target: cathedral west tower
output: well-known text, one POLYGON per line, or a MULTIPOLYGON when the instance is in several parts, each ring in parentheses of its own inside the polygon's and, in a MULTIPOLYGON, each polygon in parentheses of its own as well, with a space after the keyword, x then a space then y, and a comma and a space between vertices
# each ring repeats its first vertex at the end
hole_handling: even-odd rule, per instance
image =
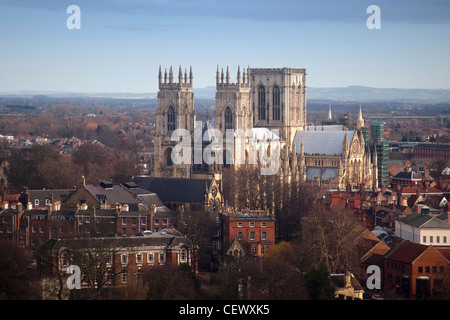
POLYGON ((172 133, 177 129, 187 129, 192 135, 194 131, 195 116, 192 67, 188 75, 185 69, 184 75, 180 66, 178 74, 178 82, 175 82, 172 67, 170 67, 169 72, 165 70, 163 75, 160 67, 158 76, 159 88, 157 96, 156 127, 154 146, 154 159, 152 176, 159 177, 168 177, 191 178, 191 164, 174 164, 171 156, 172 150, 179 141, 171 141, 172 133))

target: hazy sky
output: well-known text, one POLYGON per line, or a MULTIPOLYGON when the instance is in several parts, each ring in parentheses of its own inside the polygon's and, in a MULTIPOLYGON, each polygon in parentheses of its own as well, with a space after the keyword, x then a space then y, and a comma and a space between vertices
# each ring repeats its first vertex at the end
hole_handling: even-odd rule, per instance
POLYGON ((229 66, 234 82, 237 66, 307 68, 307 85, 313 87, 338 87, 357 85, 384 88, 450 88, 450 0, 437 1, 355 0, 344 1, 330 0, 289 1, 245 0, 195 0, 147 1, 139 0, 0 0, 0 92, 24 90, 87 92, 157 92, 158 67, 193 68, 195 88, 214 86, 216 68, 229 66), (370 16, 366 11, 369 5, 379 5, 381 12, 381 30, 369 30, 365 23, 370 16), (70 5, 77 5, 81 10, 81 30, 68 30, 66 20, 72 15, 65 12, 70 5))

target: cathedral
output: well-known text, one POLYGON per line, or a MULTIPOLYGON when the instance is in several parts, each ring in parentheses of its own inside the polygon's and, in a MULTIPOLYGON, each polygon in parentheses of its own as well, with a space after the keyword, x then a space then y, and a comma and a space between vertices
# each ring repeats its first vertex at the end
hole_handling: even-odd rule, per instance
POLYGON ((180 65, 177 79, 174 79, 174 71, 171 67, 163 73, 160 66, 158 78, 159 88, 157 97, 156 126, 153 163, 151 175, 157 177, 196 179, 215 174, 227 165, 244 166, 248 164, 254 153, 271 154, 276 147, 279 162, 275 172, 286 181, 296 179, 305 183, 330 189, 359 188, 363 186, 370 188, 378 188, 376 164, 376 152, 372 157, 363 137, 362 129, 364 125, 360 106, 356 129, 351 130, 342 125, 307 125, 306 84, 306 70, 302 68, 238 68, 235 80, 231 80, 229 68, 216 70, 216 88, 214 118, 205 124, 197 125, 194 105, 193 78, 192 69, 183 71, 180 65), (224 138, 229 130, 246 132, 243 148, 238 148, 235 143, 231 148, 223 142, 211 149, 213 153, 220 153, 219 160, 214 163, 197 162, 193 159, 198 152, 202 153, 209 143, 220 136, 224 138), (187 130, 192 138, 191 161, 174 164, 172 154, 179 141, 173 141, 172 133, 179 128, 187 130), (195 142, 200 138, 200 148, 195 142), (243 162, 235 161, 242 158, 243 162))

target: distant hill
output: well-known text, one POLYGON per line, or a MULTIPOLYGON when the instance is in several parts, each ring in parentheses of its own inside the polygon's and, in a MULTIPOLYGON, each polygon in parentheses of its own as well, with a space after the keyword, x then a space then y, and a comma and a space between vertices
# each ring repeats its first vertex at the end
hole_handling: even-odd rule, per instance
MULTIPOLYGON (((347 87, 332 87, 328 88, 314 87, 308 87, 307 96, 308 100, 324 100, 350 102, 403 102, 426 103, 434 104, 437 103, 450 103, 450 89, 413 89, 391 88, 376 88, 360 86, 349 86, 347 87)), ((117 99, 155 99, 157 94, 153 92, 139 93, 100 93, 52 92, 20 91, 18 92, 0 92, 0 96, 15 97, 30 97, 42 95, 49 97, 88 97, 117 99)), ((216 89, 214 85, 202 88, 194 88, 194 94, 197 99, 215 99, 215 95, 216 89)))
MULTIPOLYGON (((351 86, 347 87, 322 88, 318 87, 309 87, 307 91, 307 100, 327 100, 349 102, 347 101, 358 102, 402 102, 429 103, 433 103, 450 102, 450 89, 413 89, 391 88, 376 88, 360 86, 351 86)), ((215 86, 209 86, 211 87, 199 88, 194 89, 195 98, 211 99, 215 99, 215 86)))
POLYGON ((309 87, 307 93, 307 99, 342 101, 373 102, 390 102, 394 101, 398 102, 433 103, 450 102, 450 89, 412 89, 390 88, 377 88, 358 86, 348 86, 350 87, 322 88, 309 87))

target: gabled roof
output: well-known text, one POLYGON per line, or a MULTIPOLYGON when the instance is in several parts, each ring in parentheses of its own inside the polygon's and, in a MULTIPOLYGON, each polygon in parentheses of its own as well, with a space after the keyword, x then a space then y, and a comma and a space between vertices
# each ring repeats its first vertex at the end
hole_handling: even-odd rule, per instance
MULTIPOLYGON (((330 274, 330 279, 336 288, 345 288, 346 286, 346 274, 330 274)), ((355 275, 351 274, 350 277, 351 286, 356 290, 363 290, 363 288, 359 282, 354 276, 355 275)))
POLYGON ((414 212, 410 214, 409 214, 405 217, 398 219, 399 222, 410 225, 415 227, 426 228, 450 228, 450 225, 444 221, 435 217, 428 215, 423 215, 420 213, 414 212))
POLYGON ((90 185, 86 185, 85 188, 95 197, 100 201, 106 201, 106 203, 113 204, 119 203, 122 204, 127 204, 131 206, 140 202, 127 191, 119 185, 102 185, 98 186, 90 185))
POLYGON ((159 210, 164 211, 165 209, 166 208, 161 200, 155 192, 140 188, 139 187, 135 182, 128 182, 123 184, 123 188, 131 194, 138 200, 147 208, 149 209, 153 205, 159 210))
POLYGON ((427 249, 432 248, 428 246, 419 244, 406 240, 402 240, 399 244, 393 247, 385 256, 386 259, 394 260, 399 262, 406 263, 412 263, 424 253, 427 249))

